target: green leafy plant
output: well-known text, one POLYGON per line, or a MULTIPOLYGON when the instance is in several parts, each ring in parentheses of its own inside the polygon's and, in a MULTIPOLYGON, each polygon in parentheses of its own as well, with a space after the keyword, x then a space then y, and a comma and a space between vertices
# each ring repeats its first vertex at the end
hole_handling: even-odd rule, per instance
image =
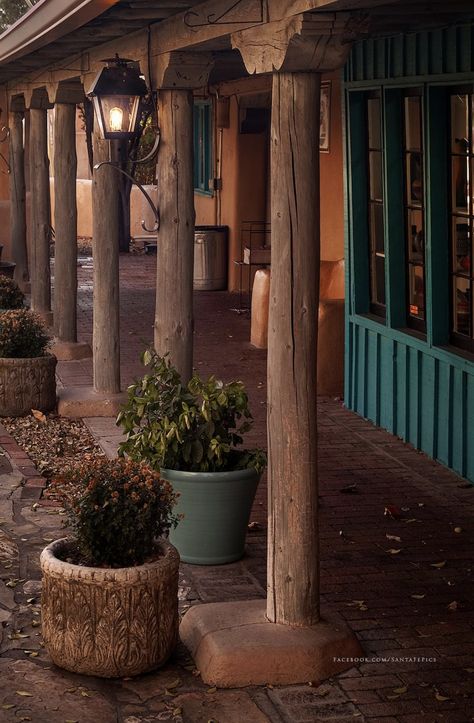
POLYGON ((117 418, 117 423, 126 432, 126 440, 119 446, 119 454, 126 455, 136 460, 145 460, 155 469, 161 468, 188 471, 209 472, 253 468, 261 471, 267 462, 262 450, 237 450, 244 440, 242 436, 252 428, 252 418, 248 404, 248 396, 241 381, 225 384, 212 376, 204 381, 195 373, 187 385, 183 385, 179 374, 166 358, 158 356, 153 350, 147 350, 141 359, 151 372, 128 388, 128 402, 117 418))
POLYGON ((51 489, 58 497, 66 512, 67 523, 72 530, 74 547, 80 554, 82 564, 117 568, 143 564, 154 552, 156 538, 161 536, 178 522, 172 511, 176 498, 169 483, 161 479, 158 473, 145 464, 126 459, 111 460, 98 459, 71 468, 64 473, 62 477, 54 480, 51 489))
POLYGON ((25 309, 4 311, 0 316, 0 357, 7 358, 31 358, 44 356, 50 341, 47 331, 40 317, 32 311, 25 309))
POLYGON ((18 285, 13 279, 0 275, 0 310, 5 309, 20 309, 24 307, 25 297, 18 285))

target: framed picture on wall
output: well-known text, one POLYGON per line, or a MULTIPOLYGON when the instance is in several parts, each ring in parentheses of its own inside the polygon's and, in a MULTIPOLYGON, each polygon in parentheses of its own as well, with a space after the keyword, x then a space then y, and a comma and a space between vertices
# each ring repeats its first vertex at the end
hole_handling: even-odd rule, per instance
POLYGON ((320 102, 320 141, 319 148, 321 153, 329 153, 330 145, 330 111, 331 89, 331 81, 326 81, 321 83, 320 102))

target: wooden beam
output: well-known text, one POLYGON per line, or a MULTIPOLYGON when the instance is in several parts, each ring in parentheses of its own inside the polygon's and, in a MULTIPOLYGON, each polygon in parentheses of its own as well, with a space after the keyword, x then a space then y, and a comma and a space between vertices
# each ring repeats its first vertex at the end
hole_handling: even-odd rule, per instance
POLYGON ((154 343, 156 351, 161 355, 169 353, 171 361, 178 370, 184 383, 188 382, 192 374, 193 358, 193 287, 194 241, 193 138, 193 98, 191 90, 162 90, 159 94, 159 111, 161 139, 157 165, 157 176, 161 222, 158 235, 157 252, 156 301, 154 343))
MULTIPOLYGON (((92 186, 93 236, 93 384, 95 392, 116 394, 120 391, 120 344, 119 321, 119 249, 118 208, 118 172, 110 166, 103 166, 98 169, 94 169, 92 186)), ((102 140, 96 128, 94 134, 94 163, 109 161, 109 141, 102 140)))
POLYGON ((310 73, 275 73, 273 79, 271 137, 271 165, 279 171, 271 175, 271 195, 272 255, 279 263, 272 265, 270 294, 268 346, 268 440, 269 462, 268 501, 269 513, 267 595, 267 616, 271 622, 310 627, 319 621, 319 556, 316 401, 317 389, 317 339, 320 249, 319 176, 319 124, 314 122, 315 110, 319 108, 320 75, 310 73))
POLYGON ((55 333, 60 341, 77 343, 77 323, 76 319, 77 303, 77 223, 76 178, 77 163, 76 148, 76 104, 59 103, 55 105, 54 154, 55 234, 55 290, 54 311, 55 333))
POLYGON ((29 146, 30 164, 31 215, 32 219, 31 238, 31 260, 30 267, 31 289, 31 305, 33 310, 40 314, 48 325, 52 324, 51 301, 50 246, 51 234, 51 221, 48 150, 47 137, 47 111, 41 108, 31 107, 29 112, 30 120, 30 141, 29 146))
POLYGON ((11 202, 10 206, 12 261, 16 264, 15 273, 15 280, 21 285, 28 281, 29 277, 28 270, 26 212, 26 196, 23 135, 23 112, 11 111, 9 115, 9 127, 10 131, 9 142, 10 172, 10 192, 11 202))

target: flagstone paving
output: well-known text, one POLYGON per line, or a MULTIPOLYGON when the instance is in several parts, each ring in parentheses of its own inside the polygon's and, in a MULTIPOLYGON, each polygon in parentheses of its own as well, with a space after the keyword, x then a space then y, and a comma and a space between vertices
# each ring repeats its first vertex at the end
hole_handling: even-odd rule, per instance
MULTIPOLYGON (((7 453, 0 457, 0 721, 127 723, 166 720, 188 723, 261 723, 309 723, 313 721, 367 721, 387 723, 460 722, 474 721, 474 607, 473 603, 474 489, 459 477, 343 408, 338 400, 320 399, 318 404, 321 505, 321 596, 323 608, 334 607, 346 620, 360 638, 366 658, 332 680, 319 684, 220 691, 201 684, 183 647, 161 671, 133 680, 106 681, 69 674, 53 666, 41 644, 39 550, 62 532, 59 511, 42 500, 41 478, 33 475, 29 461, 0 428, 0 443, 7 453)), ((252 443, 265 444, 265 353, 252 350, 248 344, 248 319, 229 310, 235 303, 228 294, 196 294, 196 361, 199 369, 229 378, 238 376, 247 383, 257 423, 252 443)), ((249 531, 247 553, 242 562, 219 567, 182 566, 180 585, 180 610, 201 602, 255 598, 265 596, 265 486, 263 482, 251 518, 259 524, 249 531)), ((122 312, 123 374, 126 381, 141 372, 137 359, 141 339, 150 340, 153 311, 152 265, 144 258, 122 259, 122 312)), ((90 383, 90 363, 76 362, 59 366, 63 383, 90 383)), ((85 270, 81 272, 81 335, 86 339, 90 325, 90 289, 85 270)), ((99 438, 108 437, 115 430, 94 420, 89 423, 99 438)))

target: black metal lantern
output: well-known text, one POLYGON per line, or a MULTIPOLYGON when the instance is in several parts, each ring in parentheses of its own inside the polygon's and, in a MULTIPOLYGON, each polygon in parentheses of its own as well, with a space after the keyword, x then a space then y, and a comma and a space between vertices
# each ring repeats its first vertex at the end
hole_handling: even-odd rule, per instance
POLYGON ((107 64, 98 74, 87 95, 93 101, 96 116, 102 137, 109 140, 121 140, 134 138, 139 131, 137 125, 140 101, 148 93, 145 81, 140 75, 138 64, 134 61, 121 58, 117 55, 114 59, 103 60, 107 64))

